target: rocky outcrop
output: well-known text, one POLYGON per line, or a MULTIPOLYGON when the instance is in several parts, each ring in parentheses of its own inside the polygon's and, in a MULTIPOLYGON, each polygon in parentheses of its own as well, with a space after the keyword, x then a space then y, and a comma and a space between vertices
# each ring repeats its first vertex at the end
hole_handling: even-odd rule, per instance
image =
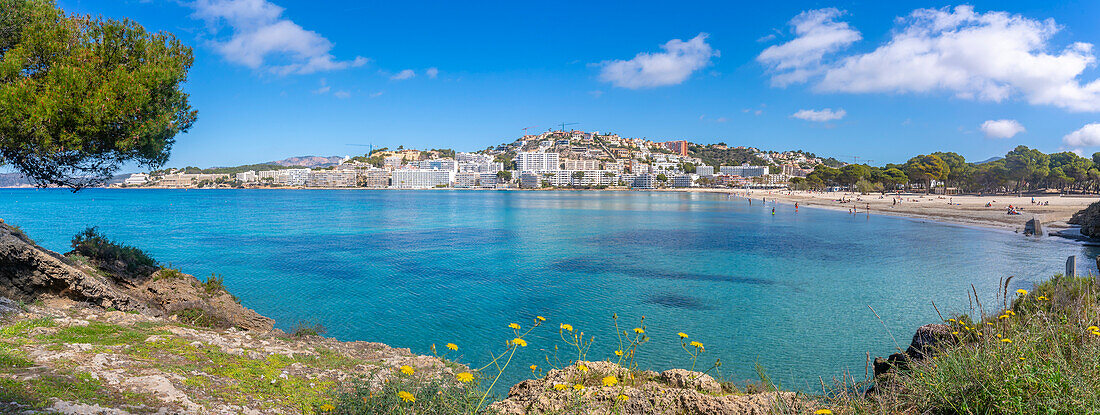
POLYGON ((886 359, 878 358, 874 359, 874 373, 876 377, 895 369, 906 370, 912 362, 921 360, 931 357, 941 348, 947 345, 954 344, 955 339, 951 332, 950 327, 944 324, 928 324, 918 328, 915 333, 907 350, 903 353, 895 353, 886 359))
POLYGON ((190 316, 199 316, 213 327, 236 327, 249 330, 272 330, 273 321, 237 303, 234 297, 224 290, 205 287, 193 276, 174 270, 160 270, 150 273, 123 272, 125 264, 97 264, 90 262, 79 263, 37 245, 19 230, 0 221, 0 296, 29 303, 45 297, 58 297, 91 304, 107 309, 137 312, 154 316, 169 316, 183 312, 190 316))
POLYGON ((53 295, 70 298, 77 301, 88 302, 106 308, 113 308, 125 311, 150 312, 147 304, 120 290, 104 277, 87 273, 71 261, 53 252, 40 247, 19 230, 0 221, 0 296, 26 302, 34 301, 43 295, 53 295))
POLYGON ((794 392, 770 392, 751 394, 737 394, 725 392, 719 383, 707 374, 679 369, 668 370, 660 374, 652 372, 633 372, 609 362, 579 362, 566 368, 550 370, 544 378, 523 381, 511 388, 507 398, 491 405, 490 410, 503 414, 578 413, 593 414, 734 414, 743 415, 775 413, 776 408, 788 408, 793 413, 807 413, 805 405, 794 392), (609 385, 603 379, 613 375, 616 381, 609 385))
POLYGON ((1074 214, 1067 224, 1080 225, 1080 233, 1091 238, 1100 238, 1100 202, 1094 202, 1086 208, 1074 214))

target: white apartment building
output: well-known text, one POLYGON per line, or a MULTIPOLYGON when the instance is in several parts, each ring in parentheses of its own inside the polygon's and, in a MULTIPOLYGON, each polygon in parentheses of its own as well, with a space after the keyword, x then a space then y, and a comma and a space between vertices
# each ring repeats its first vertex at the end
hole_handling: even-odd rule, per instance
POLYGON ((312 171, 308 177, 307 185, 311 187, 354 187, 357 183, 357 174, 355 170, 347 169, 335 169, 333 170, 324 170, 312 171))
POLYGON ((405 169, 399 169, 392 172, 391 186, 395 188, 408 189, 416 189, 431 188, 451 185, 455 177, 455 172, 446 170, 405 169))
POLYGON ((696 167, 696 173, 700 176, 714 176, 714 167, 707 165, 701 165, 696 167))
POLYGON ((144 173, 133 173, 128 178, 123 181, 123 184, 127 186, 138 186, 143 185, 149 181, 149 176, 144 173))
POLYGON ((536 172, 555 171, 559 169, 559 156, 557 153, 535 152, 519 152, 516 156, 517 170, 521 172, 536 172))
POLYGON ((476 173, 462 172, 464 173, 456 173, 454 177, 454 188, 473 188, 477 186, 479 175, 480 174, 476 173))
POLYGON ((656 175, 648 173, 640 174, 636 176, 631 187, 637 189, 655 189, 657 184, 656 175))
POLYGON ((431 169, 434 170, 439 170, 458 171, 458 163, 453 159, 432 159, 430 160, 425 160, 417 162, 416 163, 420 169, 427 170, 431 169))
POLYGON ((303 169, 292 169, 278 170, 275 179, 275 183, 290 186, 306 186, 310 179, 311 170, 307 168, 303 169))
POLYGON ((593 159, 567 159, 561 162, 564 166, 563 170, 599 170, 601 161, 593 159))
POLYGON ((755 177, 762 176, 769 173, 769 169, 768 166, 750 166, 747 162, 739 166, 720 166, 720 173, 725 174, 746 177, 755 177))
POLYGON ((236 172, 235 179, 243 183, 249 183, 257 181, 259 178, 255 171, 249 171, 245 172, 237 173, 236 172))
POLYGON ((500 181, 496 174, 497 173, 480 173, 478 180, 478 186, 484 188, 494 188, 498 185, 500 181))
POLYGON ((696 177, 695 175, 685 174, 680 175, 672 176, 672 187, 693 187, 696 177))

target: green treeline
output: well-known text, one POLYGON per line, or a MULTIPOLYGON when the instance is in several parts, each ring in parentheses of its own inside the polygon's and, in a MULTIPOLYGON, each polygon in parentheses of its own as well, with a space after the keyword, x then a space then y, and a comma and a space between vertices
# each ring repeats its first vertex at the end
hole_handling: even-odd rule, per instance
POLYGON ((1086 158, 1071 152, 1063 152, 1048 154, 1021 145, 1009 152, 1002 159, 979 163, 967 162, 963 156, 952 152, 938 152, 915 156, 903 164, 888 164, 878 167, 861 164, 851 164, 838 168, 819 166, 805 178, 795 178, 791 180, 792 188, 818 190, 835 186, 841 186, 865 192, 906 188, 915 189, 930 189, 935 181, 939 185, 957 188, 963 192, 1018 192, 1045 189, 1056 189, 1062 192, 1075 192, 1090 193, 1100 191, 1100 153, 1093 154, 1092 158, 1086 158))

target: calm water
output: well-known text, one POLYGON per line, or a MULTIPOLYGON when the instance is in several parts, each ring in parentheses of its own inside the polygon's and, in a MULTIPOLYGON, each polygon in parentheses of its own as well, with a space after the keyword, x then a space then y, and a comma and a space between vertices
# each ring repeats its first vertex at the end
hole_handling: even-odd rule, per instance
POLYGON ((0 189, 0 218, 18 225, 45 247, 65 253, 72 235, 93 224, 111 237, 149 251, 157 259, 201 278, 217 272, 245 305, 275 319, 279 328, 290 329, 299 321, 319 321, 338 339, 377 341, 427 354, 430 344, 458 343, 465 363, 484 363, 490 346, 497 350, 509 337, 508 323, 527 325, 536 314, 550 318, 520 354, 510 381, 529 375, 529 364, 544 366, 544 350, 556 344, 558 323, 565 322, 597 337, 590 358, 607 359, 616 348, 610 315, 617 312, 627 327, 644 315, 653 340, 638 353, 645 367, 660 369, 689 365, 675 333, 682 331, 707 345, 707 363, 721 357, 724 373, 733 379, 752 379, 758 362, 786 387, 814 390, 819 376, 829 379, 847 370, 862 377, 866 356, 891 354, 895 343, 867 307, 872 306, 904 348, 916 326, 937 320, 931 300, 944 312, 968 310, 967 293, 973 283, 987 304, 995 303, 997 280, 1015 274, 1013 290, 1062 270, 1067 255, 1097 255, 1076 245, 1055 240, 1033 240, 1016 234, 877 216, 869 216, 779 205, 774 216, 761 203, 704 194, 621 192, 330 191, 256 190, 88 190, 75 194, 62 190, 0 189))

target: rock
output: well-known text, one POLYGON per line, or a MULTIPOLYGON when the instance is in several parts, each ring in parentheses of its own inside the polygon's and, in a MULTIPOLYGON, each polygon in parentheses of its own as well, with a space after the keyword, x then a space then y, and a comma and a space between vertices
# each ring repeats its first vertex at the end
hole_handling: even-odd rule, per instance
POLYGON ((1038 218, 1034 218, 1027 221, 1024 226, 1024 236, 1042 236, 1043 234, 1042 226, 1041 222, 1038 218))
POLYGON ((1094 202, 1084 209, 1075 213, 1067 223, 1080 226, 1080 233, 1091 238, 1100 238, 1100 202, 1094 202))
MULTIPOLYGON (((163 270, 152 272, 121 272, 127 269, 126 264, 113 263, 105 268, 92 268, 87 265, 79 265, 60 255, 40 247, 16 229, 0 222, 0 296, 27 302, 47 297, 59 297, 93 304, 106 309, 113 309, 125 312, 137 312, 146 317, 161 317, 189 309, 199 310, 210 319, 215 327, 237 327, 250 330, 268 331, 273 328, 274 321, 238 304, 232 295, 221 290, 213 293, 207 292, 195 277, 175 271, 169 275, 163 270)), ((125 313, 113 314, 115 320, 127 320, 125 313)))
POLYGON ((71 262, 58 254, 41 248, 19 231, 5 224, 0 223, 0 296, 31 303, 44 293, 71 298, 75 300, 89 302, 105 308, 112 308, 127 311, 151 312, 148 306, 141 301, 115 287, 104 279, 90 275, 79 269, 71 262))
POLYGON ((714 394, 720 393, 722 389, 721 385, 709 375, 697 372, 694 372, 682 369, 672 369, 664 371, 660 374, 660 378, 669 385, 678 388, 688 388, 714 394))
POLYGON ((810 403, 800 401, 794 392, 773 392, 745 395, 721 395, 721 386, 709 375, 680 369, 669 370, 651 378, 640 376, 631 377, 631 372, 610 362, 578 362, 589 370, 583 371, 576 365, 549 371, 544 378, 526 380, 512 387, 507 398, 490 406, 490 411, 507 414, 574 413, 597 414, 680 414, 687 413, 710 414, 771 414, 776 407, 791 408, 792 413, 804 413, 810 403), (601 379, 610 375, 616 376, 620 381, 614 386, 602 386, 601 379), (578 391, 572 388, 580 383, 585 389, 578 391), (583 398, 581 408, 576 407, 579 398, 583 398), (557 390, 554 385, 564 385, 563 390, 557 390), (623 402, 619 397, 620 393, 628 398, 623 402))
POLYGON ((907 370, 911 361, 918 361, 933 356, 938 349, 946 345, 954 344, 955 340, 950 327, 944 324, 928 324, 918 328, 915 333, 907 350, 903 353, 896 353, 891 355, 886 359, 878 358, 874 359, 874 373, 876 377, 894 369, 907 370))

